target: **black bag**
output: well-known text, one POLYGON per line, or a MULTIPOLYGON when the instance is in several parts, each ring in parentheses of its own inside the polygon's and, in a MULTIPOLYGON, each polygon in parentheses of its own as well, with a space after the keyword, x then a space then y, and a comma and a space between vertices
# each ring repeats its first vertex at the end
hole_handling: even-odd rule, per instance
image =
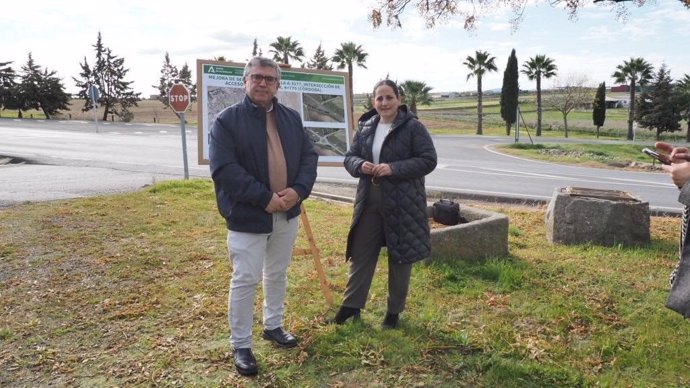
POLYGON ((679 263, 674 271, 671 289, 666 302, 666 307, 680 314, 686 318, 690 318, 690 246, 685 245, 679 263))
POLYGON ((435 222, 445 225, 449 226, 453 225, 457 225, 460 221, 461 217, 460 218, 459 204, 451 200, 447 199, 440 199, 433 204, 432 211, 432 217, 435 222))

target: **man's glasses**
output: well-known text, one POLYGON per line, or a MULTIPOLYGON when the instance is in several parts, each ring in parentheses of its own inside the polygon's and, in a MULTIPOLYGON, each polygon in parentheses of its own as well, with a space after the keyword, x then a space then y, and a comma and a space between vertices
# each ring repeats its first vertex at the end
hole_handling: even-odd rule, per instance
POLYGON ((259 84, 263 81, 265 81, 267 85, 272 85, 274 84, 279 80, 275 77, 271 76, 267 76, 259 74, 252 74, 251 73, 250 78, 254 84, 259 84))

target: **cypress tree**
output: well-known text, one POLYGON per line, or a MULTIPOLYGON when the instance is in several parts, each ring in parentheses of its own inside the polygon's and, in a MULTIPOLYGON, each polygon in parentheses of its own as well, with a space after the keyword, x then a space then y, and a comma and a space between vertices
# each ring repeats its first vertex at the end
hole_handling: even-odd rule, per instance
POLYGON ((506 135, 510 135, 511 127, 517 120, 517 114, 516 110, 518 105, 519 87, 518 79, 519 75, 518 70, 518 64, 515 49, 513 49, 507 63, 506 69, 504 72, 503 82, 500 101, 501 111, 501 116, 506 124, 506 135))
POLYGON ((596 127, 596 135, 599 139, 600 127, 603 126, 606 118, 606 104, 605 100, 606 90, 605 82, 601 82, 597 90, 593 104, 593 111, 592 115, 593 119, 593 123, 596 127))

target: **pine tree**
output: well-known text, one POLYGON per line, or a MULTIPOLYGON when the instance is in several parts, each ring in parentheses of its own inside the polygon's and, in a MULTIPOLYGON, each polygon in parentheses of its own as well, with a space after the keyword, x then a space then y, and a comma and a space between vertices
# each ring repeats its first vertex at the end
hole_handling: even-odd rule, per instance
POLYGON ((519 80, 518 63, 515 51, 515 49, 513 49, 507 63, 507 66, 504 75, 500 100, 501 116, 506 124, 506 135, 510 135, 511 127, 517 120, 517 112, 519 92, 519 80))
POLYGON ((185 63, 181 69, 179 73, 179 82, 186 86, 190 93, 190 98, 191 102, 195 102, 197 98, 196 84, 192 80, 192 73, 187 63, 185 63))
POLYGON ((596 137, 599 138, 600 130, 601 126, 603 126, 606 118, 606 89, 605 82, 601 82, 598 87, 593 104, 593 110, 592 115, 593 119, 593 123, 596 127, 596 137))
POLYGON ((68 110, 69 97, 65 92, 60 79, 55 76, 56 72, 43 69, 34 60, 31 53, 29 53, 27 63, 21 67, 22 73, 20 77, 21 81, 18 88, 20 110, 26 110, 30 109, 41 110, 47 119, 49 119, 61 110, 68 110))
POLYGON ((313 57, 309 60, 307 64, 307 68, 314 69, 328 70, 332 70, 333 66, 329 62, 329 58, 326 56, 321 44, 317 48, 313 57))
POLYGON ((69 110, 70 100, 70 96, 65 92, 65 88, 60 78, 55 76, 56 72, 54 71, 50 71, 46 68, 43 72, 40 87, 41 98, 40 103, 41 109, 46 117, 46 118, 50 118, 56 114, 61 110, 69 110))
POLYGON ((656 138, 659 139, 661 133, 680 131, 681 109, 673 89, 672 80, 670 76, 670 71, 662 64, 650 86, 648 91, 643 92, 641 96, 636 118, 641 127, 652 129, 656 129, 656 138))
POLYGON ((690 142, 690 74, 684 74, 684 77, 677 82, 674 89, 676 97, 680 107, 681 115, 686 122, 687 126, 686 137, 686 142, 690 142))
POLYGON ((98 104, 102 106, 104 110, 102 120, 107 120, 108 114, 114 114, 118 116, 124 121, 130 121, 133 117, 128 108, 138 105, 140 93, 133 92, 131 85, 134 81, 124 81, 129 69, 124 68, 124 59, 113 54, 112 50, 103 45, 100 31, 94 46, 96 59, 93 67, 89 67, 86 57, 80 65, 82 70, 80 74, 81 79, 73 78, 79 90, 78 96, 86 101, 82 111, 86 112, 92 109, 93 105, 88 94, 88 90, 91 85, 95 85, 99 91, 99 99, 98 104))
POLYGON ((16 82, 15 83, 16 73, 9 65, 14 62, 0 62, 0 112, 4 109, 16 109, 11 107, 11 102, 16 82))
POLYGON ((19 91, 20 110, 39 109, 40 87, 40 77, 41 73, 40 66, 36 64, 32 56, 29 52, 27 61, 21 68, 20 80, 18 89, 19 91))
POLYGON ((177 83, 179 79, 179 71, 176 66, 172 64, 168 52, 166 52, 164 57, 164 61, 160 73, 159 83, 157 87, 159 93, 157 98, 164 105, 164 109, 167 109, 169 106, 169 102, 168 93, 173 84, 177 83))

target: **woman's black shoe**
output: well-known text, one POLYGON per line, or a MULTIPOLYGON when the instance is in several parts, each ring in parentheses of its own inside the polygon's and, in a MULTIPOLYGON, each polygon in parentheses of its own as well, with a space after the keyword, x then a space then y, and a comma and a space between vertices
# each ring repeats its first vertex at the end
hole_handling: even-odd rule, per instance
POLYGON ((334 323, 340 325, 344 323, 351 317, 353 317, 353 320, 360 320, 360 309, 341 306, 335 316, 335 317, 326 321, 327 323, 332 324, 334 323))
POLYGON ((395 314, 389 313, 387 312, 383 321, 382 326, 383 329, 393 329, 397 327, 398 322, 399 318, 399 314, 395 314))

